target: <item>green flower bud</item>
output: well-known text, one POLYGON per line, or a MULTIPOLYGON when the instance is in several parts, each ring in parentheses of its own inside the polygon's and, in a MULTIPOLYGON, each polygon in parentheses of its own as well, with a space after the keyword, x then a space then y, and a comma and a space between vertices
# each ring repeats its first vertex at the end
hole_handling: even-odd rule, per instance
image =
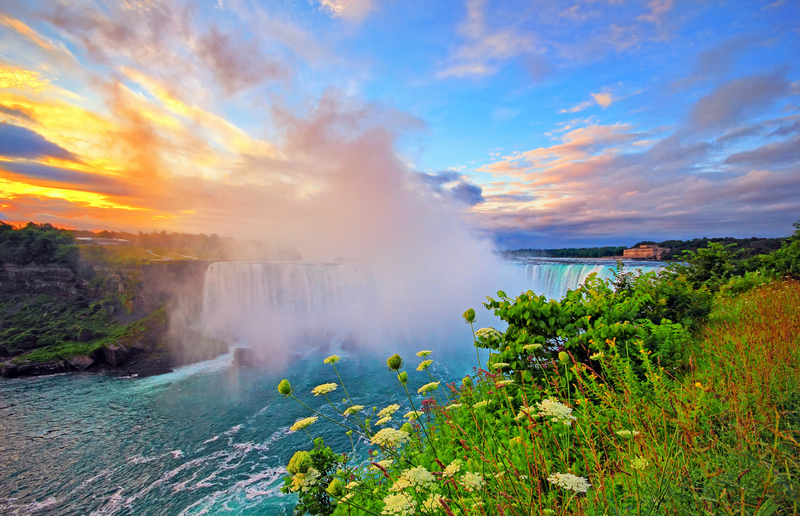
POLYGON ((562 351, 558 353, 558 355, 559 361, 563 363, 563 364, 567 364, 569 362, 570 358, 568 353, 564 351, 562 351))
POLYGON ((410 423, 406 423, 401 426, 400 431, 404 432, 410 435, 411 435, 413 431, 413 427, 410 423))
POLYGON ((331 482, 325 491, 332 496, 338 498, 343 497, 345 489, 345 484, 340 479, 336 478, 331 481, 331 482))
POLYGON ((288 380, 284 379, 279 383, 278 388, 279 393, 285 396, 287 396, 291 394, 292 393, 292 389, 290 384, 288 380))
POLYGON ((290 460, 287 466, 287 470, 290 474, 294 475, 298 473, 306 473, 313 464, 311 456, 308 451, 297 451, 290 460))
POLYGON ((401 368, 403 364, 403 360, 397 353, 387 359, 387 364, 390 370, 397 371, 401 368))
POLYGON ((463 313, 463 317, 467 323, 472 323, 474 322, 476 318, 476 314, 474 309, 470 308, 463 313))
POLYGON ((471 387, 473 385, 473 381, 471 377, 469 376, 465 376, 462 380, 462 382, 463 386, 467 387, 471 387))
POLYGON ((398 377, 399 381, 403 384, 407 383, 408 379, 408 375, 406 371, 399 373, 398 377))

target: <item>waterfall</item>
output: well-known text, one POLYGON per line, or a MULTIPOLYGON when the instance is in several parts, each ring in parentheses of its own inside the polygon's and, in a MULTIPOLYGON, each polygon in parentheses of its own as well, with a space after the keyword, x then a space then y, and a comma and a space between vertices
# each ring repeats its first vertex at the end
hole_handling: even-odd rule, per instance
POLYGON ((321 263, 275 262, 260 263, 218 262, 210 265, 206 271, 203 295, 203 317, 205 326, 210 333, 237 341, 253 341, 256 334, 275 339, 275 332, 334 330, 346 314, 362 312, 365 305, 373 298, 374 288, 372 279, 367 267, 356 263, 321 263))
MULTIPOLYGON (((523 290, 532 290, 538 294, 543 294, 550 298, 558 299, 564 296, 568 290, 574 290, 584 283, 589 274, 596 273, 600 277, 606 279, 613 278, 613 270, 617 263, 609 261, 600 263, 596 262, 591 263, 561 260, 561 261, 533 259, 519 264, 523 269, 527 285, 523 290)), ((640 269, 643 273, 661 269, 663 265, 651 263, 629 263, 625 265, 625 270, 640 269)))
MULTIPOLYGON (((505 263, 500 266, 502 274, 475 300, 465 299, 453 291, 451 285, 434 281, 421 286, 408 280, 403 272, 390 268, 377 275, 375 269, 359 263, 267 262, 263 263, 221 262, 211 264, 206 271, 203 298, 203 328, 212 335, 225 340, 268 349, 295 349, 296 342, 327 342, 334 336, 372 342, 390 339, 446 340, 450 334, 457 335, 463 324, 460 315, 464 307, 472 306, 480 310, 484 296, 501 288, 513 297, 527 289, 557 299, 563 297, 568 289, 577 289, 591 272, 610 279, 615 263, 610 261, 542 260, 533 259, 522 262, 505 263), (355 335, 367 335, 371 338, 359 339, 355 335)), ((481 314, 482 324, 503 326, 488 311, 481 314)), ((646 271, 658 269, 661 264, 639 263, 632 266, 646 271)))

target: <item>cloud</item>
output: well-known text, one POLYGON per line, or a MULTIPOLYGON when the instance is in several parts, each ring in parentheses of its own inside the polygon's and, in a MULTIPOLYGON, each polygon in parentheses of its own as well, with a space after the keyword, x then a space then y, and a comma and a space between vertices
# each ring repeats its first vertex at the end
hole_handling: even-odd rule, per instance
POLYGON ((785 71, 781 70, 773 73, 750 76, 730 81, 723 84, 710 93, 703 96, 693 106, 689 114, 689 124, 690 128, 698 131, 722 128, 726 128, 754 114, 765 110, 771 106, 774 102, 790 93, 790 84, 785 75, 785 71))
POLYGON ((34 158, 51 157, 75 162, 79 161, 77 157, 69 151, 49 141, 37 133, 28 129, 3 122, 0 122, 0 156, 19 158, 34 158))
POLYGON ((614 101, 610 93, 591 93, 592 96, 596 103, 604 109, 608 107, 614 101))
POLYGON ((611 105, 617 99, 613 98, 611 94, 607 92, 603 92, 599 93, 590 93, 593 100, 591 101, 584 101, 571 108, 559 110, 559 113, 573 113, 582 111, 594 105, 598 105, 604 109, 611 105))
POLYGON ((665 15, 672 9, 674 1, 672 0, 652 0, 646 4, 650 11, 649 13, 638 16, 636 20, 646 21, 659 26, 662 22, 665 15))
POLYGON ((467 181, 462 174, 454 171, 446 171, 435 174, 427 173, 419 173, 418 178, 434 192, 440 195, 444 195, 461 203, 472 206, 486 201, 482 195, 483 189, 479 186, 467 181))
POLYGON ((769 164, 792 162, 796 162, 800 161, 800 135, 785 141, 768 144, 757 148, 753 150, 745 151, 733 154, 727 157, 724 162, 727 164, 753 164, 762 167, 769 164))
POLYGON ((169 1, 145 4, 105 4, 104 8, 82 4, 59 4, 41 16, 62 31, 93 60, 102 65, 118 68, 146 69, 148 74, 170 85, 170 93, 174 96, 202 103, 210 94, 206 83, 211 79, 227 97, 252 86, 288 79, 292 68, 287 60, 278 57, 277 53, 267 54, 261 51, 257 33, 248 39, 245 34, 238 32, 225 32, 220 25, 197 16, 198 6, 192 2, 169 1))
POLYGON ((555 68, 542 56, 534 54, 528 54, 523 60, 523 66, 528 72, 531 78, 535 82, 539 82, 550 76, 555 72, 555 68))
POLYGON ((23 107, 17 105, 13 106, 7 106, 0 103, 0 113, 19 119, 26 122, 33 123, 37 123, 31 111, 23 107))
POLYGON ((130 186, 121 179, 102 175, 38 163, 0 162, 0 170, 23 176, 25 178, 14 178, 18 180, 35 180, 26 182, 30 184, 36 184, 98 193, 117 196, 127 196, 131 191, 130 186))
POLYGON ((231 95, 245 89, 269 80, 286 80, 290 74, 288 67, 280 61, 261 52, 257 43, 253 40, 246 41, 240 34, 224 34, 216 27, 212 27, 199 41, 198 55, 202 61, 218 80, 226 95, 231 95))
POLYGON ((357 22, 361 21, 374 9, 374 0, 318 0, 322 9, 328 12, 333 16, 351 20, 357 22))
POLYGON ((487 11, 486 6, 487 0, 468 0, 467 5, 467 15, 465 20, 458 29, 464 40, 463 44, 450 54, 450 62, 445 68, 438 72, 437 76, 441 78, 491 75, 497 71, 502 61, 531 52, 534 48, 534 39, 532 35, 521 33, 517 28, 510 26, 496 29, 490 28, 486 15, 487 11))

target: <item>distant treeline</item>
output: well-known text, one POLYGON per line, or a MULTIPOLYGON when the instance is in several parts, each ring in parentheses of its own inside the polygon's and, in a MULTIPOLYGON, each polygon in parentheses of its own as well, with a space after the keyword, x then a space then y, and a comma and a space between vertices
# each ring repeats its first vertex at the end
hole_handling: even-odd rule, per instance
MULTIPOLYGON (((643 244, 656 244, 661 247, 670 248, 670 252, 663 256, 662 260, 678 260, 682 259, 684 251, 696 251, 701 248, 707 248, 710 243, 718 243, 722 245, 736 244, 730 251, 738 258, 743 259, 762 254, 768 254, 779 249, 785 238, 759 238, 755 237, 740 239, 731 237, 711 238, 702 237, 689 240, 643 241, 637 243, 630 247, 637 247, 643 244)), ((549 249, 522 249, 502 251, 503 258, 514 259, 530 257, 573 258, 595 258, 622 257, 625 246, 608 246, 600 247, 549 249)))
POLYGON ((41 224, 30 222, 26 226, 17 228, 0 220, 0 263, 6 263, 20 265, 34 265, 57 264, 76 269, 78 261, 78 251, 72 234, 68 231, 59 229, 47 223, 41 224))
POLYGON ((647 241, 643 241, 636 244, 632 247, 637 247, 643 244, 656 244, 662 247, 670 248, 670 252, 661 258, 665 260, 678 260, 682 258, 685 251, 696 251, 701 248, 707 248, 711 242, 718 243, 724 246, 735 244, 729 251, 737 258, 743 259, 762 254, 768 254, 777 250, 780 248, 784 238, 761 238, 755 237, 740 239, 731 237, 715 238, 708 238, 704 237, 690 240, 669 240, 661 242, 647 241))
POLYGON ((627 247, 623 246, 608 246, 604 247, 578 248, 546 249, 522 249, 505 251, 502 253, 505 258, 546 257, 563 258, 598 258, 622 256, 623 252, 627 247))

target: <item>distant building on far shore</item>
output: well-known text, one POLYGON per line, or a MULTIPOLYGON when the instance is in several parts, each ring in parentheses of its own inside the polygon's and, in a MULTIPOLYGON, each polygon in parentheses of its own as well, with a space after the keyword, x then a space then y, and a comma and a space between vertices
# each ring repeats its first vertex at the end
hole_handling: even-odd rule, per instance
POLYGON ((670 252, 670 248, 663 247, 653 244, 643 244, 636 248, 625 249, 623 252, 623 258, 640 259, 652 259, 659 260, 664 255, 670 252))

